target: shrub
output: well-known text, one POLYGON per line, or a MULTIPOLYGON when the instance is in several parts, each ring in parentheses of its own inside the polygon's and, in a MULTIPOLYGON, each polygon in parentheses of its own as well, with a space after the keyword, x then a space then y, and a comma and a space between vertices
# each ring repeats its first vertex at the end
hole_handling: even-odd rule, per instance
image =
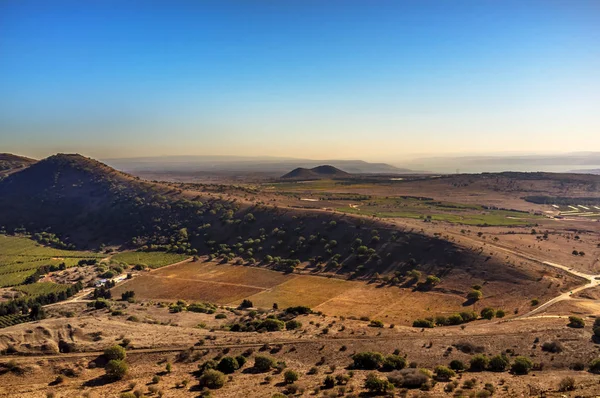
POLYGON ((383 322, 379 320, 371 320, 369 326, 372 327, 383 328, 384 326, 383 322))
POLYGON ((158 375, 154 375, 156 376, 153 376, 152 381, 153 384, 158 384, 160 381, 160 377, 158 375))
POLYGON ((575 388, 575 379, 572 377, 565 377, 560 381, 559 386, 559 391, 564 392, 569 391, 573 391, 575 388))
POLYGON ((455 371, 463 371, 465 368, 465 366, 463 362, 459 360, 452 360, 449 365, 450 368, 455 371))
POLYGON ((298 373, 292 370, 287 370, 284 374, 284 380, 286 384, 291 384, 297 381, 299 377, 298 373))
POLYGON ((418 319, 414 321, 413 322, 413 327, 429 328, 433 328, 435 326, 433 321, 425 319, 418 319))
POLYGON ((285 326, 287 330, 293 330, 298 329, 302 327, 302 323, 299 321, 295 320, 291 320, 287 322, 286 322, 285 326))
POLYGON ((470 361, 470 370, 475 372, 484 371, 488 366, 489 362, 489 358, 487 356, 480 354, 476 354, 478 355, 473 356, 470 361))
POLYGON ((225 374, 230 374, 235 372, 240 367, 236 359, 232 357, 226 356, 221 359, 217 366, 217 370, 225 374))
POLYGON ((395 386, 401 388, 421 388, 428 383, 430 378, 429 375, 417 369, 405 369, 399 372, 395 372, 388 376, 388 380, 395 386))
POLYGON ((324 381, 323 385, 325 389, 330 389, 334 387, 335 385, 335 380, 333 376, 329 375, 327 375, 324 380, 324 381))
POLYGON ((136 398, 136 395, 134 393, 128 392, 124 392, 119 395, 119 398, 136 398))
POLYGON ((361 352, 363 353, 358 353, 352 356, 354 362, 352 367, 359 369, 365 369, 370 370, 377 369, 383 364, 384 358, 382 354, 378 352, 361 352))
POLYGON ((570 316, 569 319, 569 323, 570 324, 566 325, 572 328, 582 328, 585 326, 585 322, 582 318, 575 316, 570 316))
POLYGON ((239 368, 243 367, 247 360, 245 356, 241 355, 239 355, 235 357, 235 358, 239 366, 239 368))
POLYGON ((209 369, 203 373, 199 380, 200 387, 205 387, 211 389, 217 389, 221 388, 225 384, 226 376, 221 372, 213 369, 209 369))
POLYGON ((532 367, 533 367, 533 363, 529 358, 521 356, 517 356, 511 367, 511 370, 516 374, 528 374, 532 367))
POLYGON ((476 301, 480 300, 483 296, 483 293, 479 290, 472 289, 467 295, 467 299, 472 301, 476 301))
POLYGON ((244 309, 253 307, 253 303, 249 300, 248 299, 244 299, 239 306, 239 308, 244 309))
POLYGON ((597 359, 593 360, 592 360, 589 366, 589 371, 596 374, 600 374, 600 358, 597 359))
POLYGON ((456 375, 455 371, 445 366, 444 366, 438 365, 440 366, 436 366, 435 370, 436 378, 440 380, 446 381, 455 376, 457 376, 456 375))
POLYGON ((267 356, 265 356, 257 355, 255 358, 254 367, 257 371, 262 372, 266 372, 270 370, 272 370, 270 369, 276 365, 275 361, 271 358, 267 356))
POLYGON ((215 315, 215 319, 225 319, 227 318, 226 314, 222 313, 220 313, 215 315))
POLYGON ((494 317, 496 313, 494 309, 489 307, 485 307, 481 312, 481 317, 485 319, 490 320, 494 317))
POLYGON ((505 311, 501 309, 500 309, 496 311, 496 317, 499 318, 503 318, 505 315, 505 311))
POLYGON ((501 355, 497 355, 493 357, 492 357, 489 362, 489 370, 496 372, 502 372, 506 370, 510 364, 510 361, 505 356, 501 355))
POLYGON ((406 359, 398 355, 391 354, 393 355, 387 355, 384 360, 383 363, 383 368, 386 370, 401 370, 405 368, 407 364, 407 363, 406 359))
POLYGON ((554 353, 559 353, 563 351, 563 346, 560 342, 556 342, 552 341, 554 342, 547 342, 543 343, 542 348, 543 351, 554 353))
POLYGON ((107 377, 112 380, 120 380, 127 374, 128 370, 128 365, 122 360, 111 359, 107 364, 105 368, 105 372, 107 377))
POLYGON ((282 321, 276 319, 272 319, 268 318, 270 319, 266 319, 257 326, 257 330, 263 329, 263 328, 270 332, 283 330, 285 323, 282 321))
POLYGON ((383 379, 378 378, 376 374, 372 373, 369 373, 366 378, 364 386, 369 392, 376 394, 383 394, 394 389, 394 387, 390 381, 383 379))
POLYGON ((202 373, 206 372, 208 370, 216 369, 218 365, 218 364, 216 361, 212 360, 208 360, 198 366, 199 371, 202 373))
POLYGON ((104 350, 104 355, 109 361, 112 359, 116 359, 120 361, 124 360, 127 355, 124 348, 119 345, 115 345, 113 346, 108 348, 104 350))

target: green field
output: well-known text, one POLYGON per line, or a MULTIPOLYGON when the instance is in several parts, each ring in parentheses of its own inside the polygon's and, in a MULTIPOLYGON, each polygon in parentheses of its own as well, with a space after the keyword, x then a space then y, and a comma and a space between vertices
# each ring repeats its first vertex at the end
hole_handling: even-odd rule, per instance
POLYGON ((39 283, 29 284, 16 287, 14 289, 22 292, 30 296, 44 295, 47 294, 54 293, 58 294, 59 293, 67 290, 70 285, 66 285, 49 282, 41 282, 39 283))
POLYGON ((32 240, 26 237, 0 235, 0 287, 16 286, 22 284, 27 278, 35 273, 40 267, 48 265, 53 265, 57 266, 63 262, 68 267, 76 265, 81 259, 101 259, 104 255, 96 253, 56 249, 43 246, 32 240))
POLYGON ((517 226, 534 224, 542 217, 527 213, 508 210, 485 209, 481 206, 407 198, 382 198, 358 203, 353 206, 336 207, 336 210, 347 213, 374 216, 385 218, 395 218, 430 219, 434 221, 443 221, 453 223, 476 226, 517 226))
POLYGON ((132 265, 143 264, 153 269, 159 268, 182 261, 190 257, 189 255, 163 252, 139 252, 129 252, 119 253, 111 257, 112 261, 123 262, 132 265))

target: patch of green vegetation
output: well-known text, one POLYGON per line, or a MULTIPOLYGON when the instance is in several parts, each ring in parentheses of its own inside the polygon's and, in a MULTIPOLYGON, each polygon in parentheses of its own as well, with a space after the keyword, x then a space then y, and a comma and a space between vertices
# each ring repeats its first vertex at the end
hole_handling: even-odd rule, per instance
POLYGON ((112 260, 119 262, 123 262, 132 265, 144 264, 150 268, 154 269, 162 267, 182 261, 190 257, 189 255, 183 254, 163 252, 142 252, 137 251, 133 252, 129 252, 119 253, 113 256, 112 260))
POLYGON ((23 283, 38 270, 44 267, 53 268, 57 268, 62 267, 67 268, 76 265, 81 259, 99 259, 103 256, 97 253, 59 249, 43 246, 25 236, 14 236, 0 235, 0 287, 16 286, 23 283))
POLYGON ((16 287, 14 289, 22 292, 30 296, 35 296, 53 293, 57 294, 61 292, 66 292, 70 285, 58 284, 50 282, 41 282, 37 283, 29 284, 16 287))

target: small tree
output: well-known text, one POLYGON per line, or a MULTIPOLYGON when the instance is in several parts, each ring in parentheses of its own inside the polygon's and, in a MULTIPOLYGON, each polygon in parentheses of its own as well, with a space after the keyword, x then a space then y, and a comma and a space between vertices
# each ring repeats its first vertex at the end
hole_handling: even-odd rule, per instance
POLYGON ((373 373, 369 373, 366 378, 364 386, 369 392, 377 394, 383 394, 394 389, 394 386, 387 380, 378 378, 377 375, 373 373))
POLYGON ((324 380, 323 387, 325 389, 330 389, 334 387, 335 385, 335 380, 333 376, 331 375, 327 375, 324 380))
POLYGON ((122 360, 117 360, 113 359, 108 362, 105 368, 105 372, 107 377, 111 380, 121 380, 127 374, 128 370, 128 365, 122 360))
POLYGON ((124 360, 126 357, 126 349, 119 345, 114 345, 104 350, 104 355, 106 359, 111 360, 124 360))
POLYGON ((585 322, 582 318, 575 316, 570 316, 569 319, 569 323, 570 324, 566 325, 572 328, 584 328, 585 324, 585 322))
POLYGON ((482 354, 478 354, 474 356, 473 356, 470 361, 470 370, 473 371, 477 372, 484 371, 487 367, 489 363, 489 358, 486 356, 482 354))
POLYGON ((353 367, 359 369, 365 369, 370 370, 377 369, 383 364, 384 358, 382 354, 377 352, 361 352, 363 353, 358 353, 352 356, 354 362, 353 367))
POLYGON ((293 330, 298 329, 302 327, 302 323, 299 321, 295 320, 291 320, 287 322, 286 323, 285 325, 287 330, 293 330))
POLYGON ((225 384, 226 376, 222 372, 215 370, 211 369, 204 372, 200 378, 199 383, 201 387, 205 387, 211 389, 217 389, 221 388, 225 384))
POLYGON ((521 356, 517 356, 511 367, 511 370, 516 374, 522 375, 523 374, 528 374, 531 369, 532 369, 533 365, 533 363, 529 358, 521 356))
POLYGON ((384 360, 383 364, 383 368, 386 370, 400 370, 405 368, 407 364, 407 363, 406 359, 398 355, 391 354, 393 355, 387 355, 384 360))
POLYGON ((465 368, 465 366, 463 362, 459 360, 452 360, 449 365, 449 366, 452 370, 459 371, 463 371, 465 368))
POLYGON ((227 356, 222 358, 220 362, 218 363, 217 368, 219 371, 225 374, 230 374, 235 372, 240 367, 239 364, 236 359, 232 357, 227 356))
POLYGON ((510 363, 510 361, 505 356, 501 355, 496 355, 490 359, 489 365, 489 369, 492 371, 497 372, 501 372, 505 371, 508 367, 510 363))
POLYGON ((291 384, 297 381, 299 377, 298 373, 292 370, 287 370, 284 374, 284 382, 287 384, 291 384))
POLYGON ((489 307, 485 307, 481 312, 481 317, 485 319, 490 320, 494 317, 496 313, 494 309, 489 307))
POLYGON ((439 365, 440 366, 436 366, 435 370, 436 378, 439 380, 443 381, 447 381, 449 380, 456 375, 455 371, 445 366, 439 365))
POLYGON ((477 301, 483 298, 483 293, 480 291, 482 290, 471 290, 467 295, 467 299, 473 301, 477 301))
POLYGON ((254 367, 257 371, 262 372, 266 372, 270 370, 272 370, 270 369, 276 365, 275 361, 271 358, 267 356, 256 355, 255 360, 254 367))
POLYGON ((254 306, 253 305, 252 301, 248 300, 249 299, 244 299, 239 306, 242 309, 250 308, 254 306))

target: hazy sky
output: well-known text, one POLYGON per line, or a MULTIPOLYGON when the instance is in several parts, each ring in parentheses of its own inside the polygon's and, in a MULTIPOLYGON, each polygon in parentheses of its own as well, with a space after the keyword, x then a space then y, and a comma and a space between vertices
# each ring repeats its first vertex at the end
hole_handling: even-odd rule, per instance
POLYGON ((254 0, 226 1, 108 1, 0 0, 0 151, 40 157, 56 152, 80 152, 98 158, 171 154, 274 155, 319 158, 356 158, 398 161, 415 154, 585 151, 600 149, 600 0, 528 1, 448 1, 254 0))

